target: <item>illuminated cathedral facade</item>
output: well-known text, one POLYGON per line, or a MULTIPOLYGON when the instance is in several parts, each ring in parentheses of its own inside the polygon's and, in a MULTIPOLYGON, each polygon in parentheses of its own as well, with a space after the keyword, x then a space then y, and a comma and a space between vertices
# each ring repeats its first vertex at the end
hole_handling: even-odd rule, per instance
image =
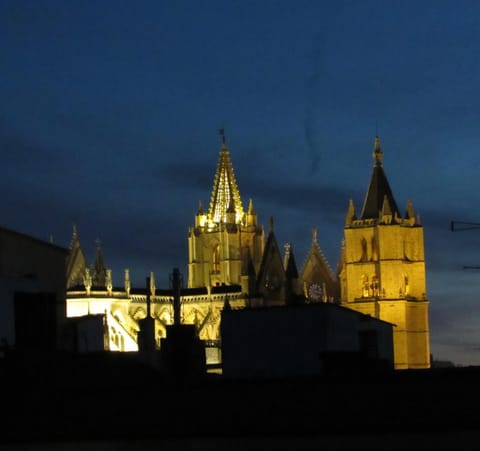
MULTIPOLYGON (((313 230, 311 247, 302 268, 298 271, 292 246, 289 242, 280 250, 275 236, 273 219, 270 219, 267 233, 259 222, 252 199, 245 210, 238 188, 229 151, 224 140, 221 146, 208 211, 200 204, 192 225, 188 231, 188 275, 181 293, 181 321, 185 324, 194 324, 199 336, 206 344, 207 363, 221 363, 220 318, 222 309, 320 302, 333 302, 394 324, 394 352, 396 368, 429 368, 429 335, 423 236, 423 228, 414 213, 412 203, 408 202, 406 215, 401 217, 383 169, 380 142, 376 137, 374 152, 374 168, 361 213, 358 218, 352 200, 347 211, 338 275, 333 273, 318 243, 317 232, 313 230)), ((155 287, 154 275, 150 274, 150 287, 131 287, 129 271, 125 270, 123 287, 113 287, 111 270, 105 267, 99 242, 94 265, 87 267, 77 232, 74 228, 67 269, 67 317, 104 316, 104 348, 113 351, 138 351, 139 321, 147 316, 147 296, 150 302, 150 314, 155 320, 155 333, 158 347, 173 319, 172 291, 155 287)))

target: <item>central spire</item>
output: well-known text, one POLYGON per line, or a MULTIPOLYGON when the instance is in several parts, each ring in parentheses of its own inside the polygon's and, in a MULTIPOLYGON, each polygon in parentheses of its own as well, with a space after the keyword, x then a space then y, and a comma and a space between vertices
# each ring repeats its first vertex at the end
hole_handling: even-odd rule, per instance
POLYGON ((213 188, 211 198, 208 215, 209 221, 217 224, 227 222, 227 213, 235 213, 235 223, 240 223, 244 214, 243 208, 230 157, 230 155, 225 143, 225 136, 223 128, 221 132, 222 138, 222 144, 214 180, 213 188))

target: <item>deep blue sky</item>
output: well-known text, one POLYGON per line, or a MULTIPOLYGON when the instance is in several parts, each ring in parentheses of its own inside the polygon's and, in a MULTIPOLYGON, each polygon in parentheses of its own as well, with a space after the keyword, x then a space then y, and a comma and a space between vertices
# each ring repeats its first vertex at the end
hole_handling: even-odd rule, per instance
POLYGON ((220 144, 217 129, 224 126, 244 206, 252 196, 262 224, 273 214, 279 245, 291 240, 300 268, 310 244, 312 227, 317 226, 319 242, 334 270, 337 264, 346 210, 351 197, 359 211, 371 175, 373 141, 377 129, 384 149, 384 167, 402 212, 409 197, 424 222, 431 321, 431 344, 434 357, 464 364, 480 364, 480 272, 462 270, 463 265, 480 265, 480 231, 450 233, 450 220, 480 221, 478 175, 480 160, 480 3, 476 1, 212 1, 0 1, 0 131, 2 214, 0 225, 69 246, 72 222, 77 222, 83 249, 90 263, 93 258, 96 238, 102 239, 106 264, 114 270, 114 282, 121 284, 123 268, 130 268, 133 280, 140 284, 152 269, 159 284, 165 286, 172 268, 178 266, 186 274, 186 238, 200 199, 208 205, 220 144))

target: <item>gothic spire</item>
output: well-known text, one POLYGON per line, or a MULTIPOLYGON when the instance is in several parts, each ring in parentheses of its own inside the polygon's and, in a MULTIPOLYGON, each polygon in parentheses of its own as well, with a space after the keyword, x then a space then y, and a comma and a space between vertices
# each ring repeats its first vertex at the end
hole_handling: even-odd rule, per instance
POLYGON ((69 255, 67 259, 67 267, 66 271, 67 281, 67 288, 83 284, 83 276, 85 272, 86 266, 86 261, 83 252, 81 248, 77 229, 76 224, 73 224, 73 229, 72 238, 69 250, 69 255))
POLYGON ((240 195, 234 173, 233 167, 230 159, 230 155, 225 143, 224 134, 221 133, 223 138, 219 158, 215 175, 208 215, 210 222, 218 224, 222 222, 227 222, 227 213, 229 209, 235 211, 235 221, 237 224, 241 222, 244 213, 240 195))
POLYGON ((385 196, 387 197, 389 206, 390 206, 393 217, 396 215, 400 216, 399 211, 382 165, 383 154, 378 136, 376 136, 373 155, 374 161, 374 166, 372 175, 363 206, 361 214, 361 219, 378 219, 379 215, 382 210, 385 196))
POLYGON ((101 246, 101 242, 98 238, 96 241, 96 255, 95 260, 92 266, 92 271, 93 285, 98 287, 105 286, 106 280, 106 268, 104 264, 103 254, 101 246))

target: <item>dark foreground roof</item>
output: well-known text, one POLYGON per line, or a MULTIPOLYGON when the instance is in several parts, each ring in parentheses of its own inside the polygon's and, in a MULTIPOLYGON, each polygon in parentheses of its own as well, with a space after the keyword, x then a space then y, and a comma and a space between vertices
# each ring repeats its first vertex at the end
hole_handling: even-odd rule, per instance
MULTIPOLYGON (((188 440, 190 445, 211 440, 226 440, 240 445, 251 439, 256 443, 311 438, 320 443, 324 439, 335 439, 338 447, 348 439, 372 443, 382 437, 390 440, 414 436, 408 449, 427 449, 447 432, 457 439, 477 434, 479 417, 475 412, 480 400, 478 386, 480 368, 476 367, 361 374, 357 372, 321 378, 309 378, 268 381, 231 381, 212 376, 189 386, 177 386, 141 363, 137 354, 101 353, 86 355, 37 355, 32 360, 19 357, 0 360, 0 378, 4 391, 2 397, 3 418, 0 448, 7 449, 5 444, 18 442, 47 444, 57 442, 79 443, 94 440, 110 443, 121 441, 137 446, 140 441, 165 441, 188 440)), ((461 441, 453 449, 464 449, 461 441)), ((134 447, 120 449, 139 449, 134 447)))
POLYGON ((19 238, 26 241, 30 241, 48 248, 54 249, 68 255, 69 251, 67 248, 55 244, 51 242, 40 239, 14 230, 3 227, 0 227, 0 234, 9 235, 13 237, 19 238))

